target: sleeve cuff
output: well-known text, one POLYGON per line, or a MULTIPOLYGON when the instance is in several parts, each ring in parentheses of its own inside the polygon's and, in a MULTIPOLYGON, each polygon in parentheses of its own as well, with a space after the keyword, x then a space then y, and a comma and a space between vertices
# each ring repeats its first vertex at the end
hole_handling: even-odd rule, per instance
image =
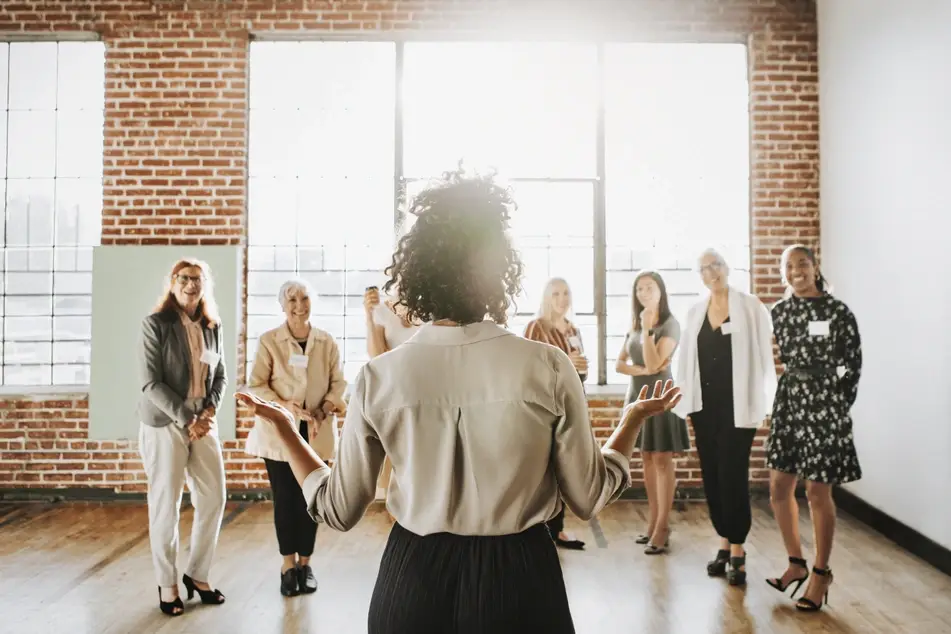
POLYGON ((612 501, 616 499, 631 485, 630 463, 630 459, 614 449, 606 448, 602 448, 602 452, 608 469, 615 472, 619 477, 620 482, 617 490, 612 497, 612 501))
POLYGON ((329 467, 314 469, 304 480, 301 487, 309 515, 317 522, 323 522, 322 512, 317 503, 317 493, 320 488, 329 477, 331 472, 329 467))

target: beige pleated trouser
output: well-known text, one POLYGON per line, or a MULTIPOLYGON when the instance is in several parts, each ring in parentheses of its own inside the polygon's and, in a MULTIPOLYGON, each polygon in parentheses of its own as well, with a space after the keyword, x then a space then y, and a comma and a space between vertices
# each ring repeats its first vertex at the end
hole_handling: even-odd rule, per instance
MULTIPOLYGON (((225 478, 222 452, 216 429, 197 441, 190 442, 186 431, 172 424, 162 427, 152 427, 140 423, 139 446, 148 482, 149 535, 154 568, 159 587, 170 587, 178 584, 177 560, 179 545, 179 521, 184 482, 188 482, 194 514, 188 562, 184 572, 197 581, 207 582, 214 557, 226 500, 225 478)), ((201 410, 201 399, 194 399, 186 402, 191 411, 201 410)))

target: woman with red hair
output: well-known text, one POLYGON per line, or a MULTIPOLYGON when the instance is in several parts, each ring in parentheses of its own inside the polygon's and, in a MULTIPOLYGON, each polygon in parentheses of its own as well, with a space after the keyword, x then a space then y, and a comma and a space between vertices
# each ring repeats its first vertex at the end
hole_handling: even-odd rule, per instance
POLYGON ((188 479, 194 513, 189 559, 182 580, 190 599, 197 590, 204 604, 222 604, 226 597, 208 584, 226 499, 223 459, 217 433, 216 414, 227 384, 223 355, 222 332, 208 264, 194 259, 182 259, 172 267, 164 293, 152 314, 143 320, 139 354, 139 369, 141 384, 139 447, 148 483, 149 534, 162 612, 171 616, 181 615, 185 609, 177 585, 178 528, 183 486, 188 479))

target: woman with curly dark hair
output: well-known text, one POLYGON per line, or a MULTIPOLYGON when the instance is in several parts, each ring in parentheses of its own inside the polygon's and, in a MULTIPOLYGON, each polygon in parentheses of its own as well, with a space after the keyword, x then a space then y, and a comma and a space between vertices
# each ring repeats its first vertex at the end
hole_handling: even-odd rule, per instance
POLYGON ((567 354, 555 347, 519 337, 503 327, 514 296, 519 292, 522 265, 506 230, 513 204, 509 190, 497 184, 492 175, 469 175, 461 171, 450 173, 414 198, 410 211, 418 218, 410 231, 400 239, 385 287, 393 288, 410 318, 424 322, 419 331, 401 346, 368 362, 357 375, 333 468, 328 468, 295 431, 292 417, 279 406, 243 393, 239 398, 279 431, 314 518, 344 532, 355 526, 372 500, 385 455, 390 457, 395 476, 387 503, 396 521, 388 539, 369 610, 369 634, 419 632, 574 633, 560 561, 545 523, 558 512, 560 496, 578 517, 587 520, 620 495, 629 482, 629 461, 643 418, 672 409, 679 397, 679 390, 657 384, 650 399, 645 385, 638 400, 625 409, 616 431, 602 450, 593 436, 582 382, 567 354))

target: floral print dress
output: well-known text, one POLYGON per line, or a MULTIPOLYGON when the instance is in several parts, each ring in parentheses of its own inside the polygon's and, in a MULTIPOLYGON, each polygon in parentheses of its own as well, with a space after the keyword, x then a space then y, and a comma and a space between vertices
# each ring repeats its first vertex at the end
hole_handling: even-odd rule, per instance
POLYGON ((861 343, 856 318, 844 303, 828 294, 812 298, 790 297, 780 301, 771 310, 775 337, 785 371, 780 379, 772 413, 770 436, 767 445, 767 466, 778 471, 796 474, 802 479, 830 484, 837 484, 859 480, 862 474, 854 444, 850 410, 856 399, 862 363, 861 343))

